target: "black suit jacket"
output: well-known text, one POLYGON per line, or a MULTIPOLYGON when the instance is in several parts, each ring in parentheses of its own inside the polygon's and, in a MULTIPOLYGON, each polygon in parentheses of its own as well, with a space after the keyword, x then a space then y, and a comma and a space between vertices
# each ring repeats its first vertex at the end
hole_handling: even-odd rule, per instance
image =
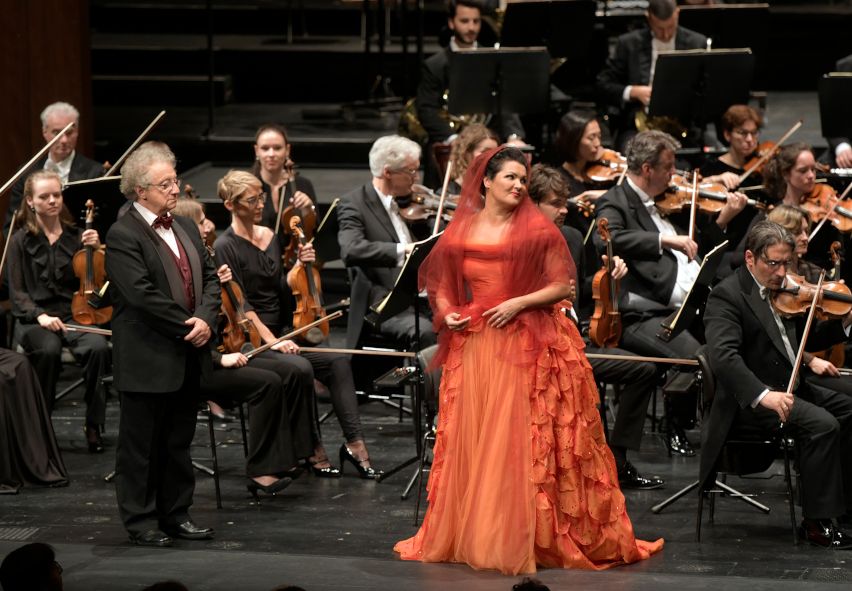
MULTIPOLYGON (((398 238, 389 216, 372 184, 368 183, 344 195, 337 208, 339 226, 338 239, 341 250, 341 257, 349 272, 351 287, 350 315, 347 330, 347 347, 355 347, 362 330, 365 316, 369 306, 378 302, 392 289, 401 268, 397 266, 397 250, 398 238)), ((410 230, 415 240, 424 237, 425 226, 411 225, 410 230)))
MULTIPOLYGON (((68 182, 98 178, 104 175, 103 165, 76 152, 70 168, 68 182)), ((23 198, 24 185, 27 177, 33 172, 43 169, 49 156, 45 155, 34 163, 30 170, 14 184, 10 191, 9 207, 4 225, 4 234, 8 230, 13 212, 18 209, 23 198)), ((70 204, 66 204, 74 217, 79 216, 79 208, 74 207, 70 204)))
MULTIPOLYGON (((829 146, 829 156, 832 163, 836 164, 836 148, 843 143, 852 143, 852 139, 845 137, 831 137, 827 139, 829 146)), ((835 71, 842 72, 852 72, 852 54, 838 61, 836 63, 835 71)))
MULTIPOLYGON (((708 345, 709 358, 716 384, 716 391, 709 417, 702 429, 702 445, 700 477, 702 483, 713 475, 713 467, 740 408, 746 409, 765 389, 785 391, 792 371, 792 366, 768 304, 760 295, 759 288, 747 268, 743 266, 716 286, 709 296, 704 316, 705 332, 708 345)), ((847 338, 840 321, 814 322, 805 348, 812 351, 824 349, 847 338)), ((783 319, 793 351, 797 350, 804 331, 805 318, 783 319)), ((803 378, 799 380, 800 388, 806 387, 803 378)))
POLYGON ((195 293, 196 309, 192 314, 184 305, 183 285, 168 246, 144 220, 134 207, 113 225, 107 235, 106 268, 110 281, 114 309, 112 321, 114 382, 119 391, 151 393, 177 392, 183 383, 188 356, 197 356, 203 375, 213 370, 209 347, 196 348, 182 339, 191 331, 184 323, 191 315, 202 319, 215 331, 217 314, 221 303, 219 285, 214 266, 205 249, 195 223, 187 218, 176 216, 172 227, 189 259, 195 293))

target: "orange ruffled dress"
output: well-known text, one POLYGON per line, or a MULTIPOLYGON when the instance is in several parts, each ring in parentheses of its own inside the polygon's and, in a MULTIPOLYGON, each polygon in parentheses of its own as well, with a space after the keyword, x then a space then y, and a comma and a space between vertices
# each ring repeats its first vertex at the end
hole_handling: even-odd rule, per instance
POLYGON ((518 318, 503 329, 487 327, 480 313, 506 299, 500 292, 500 252, 498 246, 468 245, 464 255, 463 274, 473 296, 461 316, 473 315, 466 331, 452 334, 441 380, 439 421, 428 488, 429 507, 421 528, 414 537, 397 543, 394 549, 406 560, 466 563, 477 569, 496 569, 506 574, 535 573, 536 566, 569 568, 602 569, 647 558, 664 547, 662 538, 653 543, 636 540, 619 485, 613 457, 607 446, 597 408, 598 392, 588 361, 582 351, 585 346, 574 324, 556 309, 525 312, 549 315, 556 327, 556 338, 536 352, 536 339, 518 318))

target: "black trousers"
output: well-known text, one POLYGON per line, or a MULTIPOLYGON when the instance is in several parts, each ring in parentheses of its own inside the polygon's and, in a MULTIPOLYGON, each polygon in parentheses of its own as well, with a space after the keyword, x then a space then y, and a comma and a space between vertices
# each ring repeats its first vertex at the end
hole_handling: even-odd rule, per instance
POLYGON ((664 315, 650 317, 640 321, 630 323, 624 327, 621 341, 621 345, 624 349, 635 352, 640 355, 674 358, 693 358, 700 344, 690 332, 685 330, 679 333, 668 342, 664 341, 656 336, 661 330, 660 324, 667 317, 664 315))
POLYGON ((50 413, 53 409, 58 381, 61 370, 61 352, 63 345, 68 346, 75 357, 84 367, 86 413, 86 424, 92 426, 103 425, 105 421, 106 395, 100 379, 109 372, 111 367, 111 354, 107 341, 103 336, 87 333, 70 332, 65 334, 52 332, 37 325, 19 324, 20 342, 37 374, 50 413))
MULTIPOLYGON (((389 337, 401 345, 411 350, 415 344, 415 317, 413 306, 382 322, 379 330, 381 334, 389 337)), ((437 343, 437 337, 432 328, 432 320, 424 314, 424 309, 428 309, 428 304, 422 304, 418 320, 420 337, 419 346, 420 350, 437 343)))
MULTIPOLYGON (((836 517, 852 510, 852 396, 815 385, 800 388, 785 426, 794 436, 798 446, 803 515, 808 518, 819 519, 836 517)), ((774 412, 759 405, 755 408, 740 409, 731 436, 750 436, 768 431, 777 431, 779 427, 779 416, 774 412)))
POLYGON ((201 385, 201 396, 203 400, 211 400, 225 407, 231 407, 246 402, 249 406, 249 427, 248 456, 246 462, 246 472, 249 477, 272 475, 286 471, 294 467, 297 461, 290 424, 289 402, 301 394, 295 377, 285 383, 276 372, 250 365, 239 368, 216 368, 208 379, 203 379, 201 385))
POLYGON ((195 433, 200 375, 197 357, 189 356, 184 382, 178 391, 166 393, 121 392, 120 424, 116 450, 116 494, 120 515, 125 527, 130 534, 136 535, 165 524, 170 525, 185 522, 189 517, 195 483, 190 453, 191 442, 195 433))
MULTIPOLYGON (((619 386, 620 394, 616 417, 609 441, 611 446, 635 450, 639 450, 648 406, 655 389, 657 378, 657 369, 655 364, 648 362, 639 362, 597 359, 589 359, 596 380, 619 386)), ((588 346, 585 353, 601 353, 617 355, 633 355, 633 353, 620 349, 602 349, 588 346)))

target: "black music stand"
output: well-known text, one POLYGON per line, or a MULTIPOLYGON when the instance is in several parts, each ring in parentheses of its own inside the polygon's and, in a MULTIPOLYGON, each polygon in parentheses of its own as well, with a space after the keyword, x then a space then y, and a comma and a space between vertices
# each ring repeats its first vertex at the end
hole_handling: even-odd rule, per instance
MULTIPOLYGON (((393 288, 382 301, 372 307, 365 320, 378 329, 382 322, 409 308, 413 303, 415 320, 414 345, 415 352, 420 350, 420 310, 418 282, 419 267, 436 243, 442 233, 438 233, 425 240, 414 243, 412 251, 407 255, 393 288)), ((424 381, 422 373, 426 368, 419 368, 413 376, 414 394, 412 405, 412 413, 416 446, 416 452, 414 456, 397 465, 376 478, 377 483, 382 481, 410 465, 421 460, 422 426, 421 408, 424 397, 423 388, 424 381)), ((411 479, 402 496, 405 500, 416 479, 417 473, 411 479)))
POLYGON ((105 240, 106 234, 111 225, 116 221, 119 209, 127 203, 127 199, 123 196, 119 188, 121 177, 120 175, 68 182, 62 189, 64 203, 75 220, 82 220, 85 214, 85 203, 90 198, 95 204, 94 228, 98 231, 101 242, 105 240))
POLYGON ((454 52, 450 55, 448 110, 451 114, 494 113, 499 119, 503 113, 530 114, 542 114, 547 112, 549 101, 549 55, 544 47, 528 47, 507 49, 482 49, 454 52))
POLYGON ((337 215, 337 209, 340 199, 336 197, 320 222, 314 234, 313 243, 318 261, 324 263, 340 259, 340 246, 337 238, 339 227, 337 215))
POLYGON ((707 123, 718 121, 730 105, 747 103, 754 72, 754 58, 749 49, 724 49, 711 51, 703 50, 690 50, 661 52, 656 63, 648 115, 673 120, 686 130, 696 127, 703 130, 707 123))
POLYGON ((820 80, 818 86, 821 126, 823 137, 843 137, 848 138, 852 137, 852 113, 850 113, 849 106, 852 102, 852 73, 842 72, 833 72, 824 75, 820 80))

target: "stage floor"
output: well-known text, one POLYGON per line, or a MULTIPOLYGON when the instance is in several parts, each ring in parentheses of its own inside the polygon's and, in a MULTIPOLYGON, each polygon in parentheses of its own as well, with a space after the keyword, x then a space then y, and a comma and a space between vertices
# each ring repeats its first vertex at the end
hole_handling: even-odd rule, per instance
MULTIPOLYGON (((24 489, 16 496, 0 496, 0 554, 32 540, 55 545, 67 590, 85 589, 104 590, 141 588, 158 580, 177 579, 194 591, 227 589, 266 590, 287 582, 311 591, 360 589, 465 590, 508 589, 521 578, 474 570, 464 565, 411 563, 398 560, 391 549, 396 540, 413 535, 414 497, 404 500, 399 497, 414 469, 409 467, 381 483, 359 480, 349 468, 340 480, 322 480, 305 473, 281 495, 256 504, 246 490, 239 423, 216 423, 222 486, 223 510, 216 510, 213 479, 198 471, 193 517, 199 524, 216 528, 214 541, 178 541, 172 550, 131 547, 119 520, 112 485, 103 479, 113 468, 118 406, 113 397, 108 409, 106 454, 94 456, 86 452, 81 428, 84 414, 80 389, 57 403, 53 421, 71 480, 70 487, 57 489, 24 489)), ((649 431, 647 422, 642 452, 631 457, 642 473, 659 475, 668 481, 661 491, 626 491, 629 511, 639 538, 667 540, 665 549, 650 560, 600 573, 547 569, 536 576, 553 589, 725 589, 729 591, 768 589, 840 589, 852 582, 852 554, 793 544, 780 463, 764 478, 731 481, 732 486, 755 493, 773 510, 766 516, 731 498, 718 499, 715 525, 704 523, 700 545, 693 540, 697 500, 692 493, 656 516, 649 508, 696 479, 699 458, 668 458, 661 439, 649 431)), ((373 464, 386 470, 415 455, 411 419, 400 422, 397 411, 376 401, 360 407, 373 464)), ((336 452, 343 440, 334 417, 323 424, 325 444, 336 465, 336 452)), ((210 463, 206 422, 200 421, 192 452, 197 461, 210 463)), ((65 370, 64 380, 72 378, 73 368, 65 370)))

